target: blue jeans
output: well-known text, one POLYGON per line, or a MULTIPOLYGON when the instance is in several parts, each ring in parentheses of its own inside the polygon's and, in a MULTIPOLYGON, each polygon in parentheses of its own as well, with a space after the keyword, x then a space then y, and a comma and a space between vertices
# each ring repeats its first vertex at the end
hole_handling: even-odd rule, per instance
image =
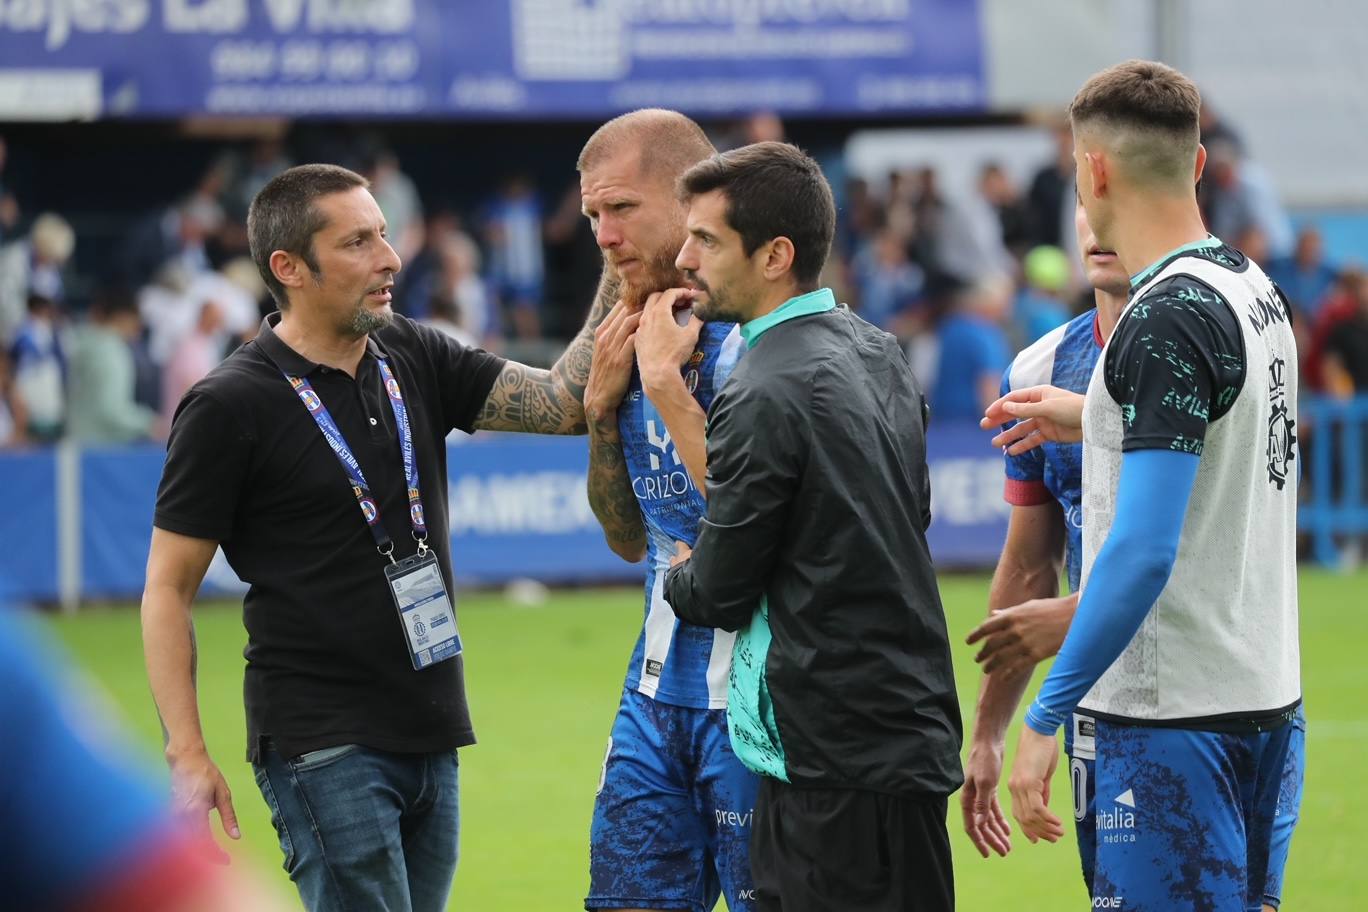
POLYGON ((284 856, 284 866, 309 912, 440 912, 445 909, 456 867, 458 850, 458 763, 456 753, 397 754, 352 744, 323 749, 287 759, 270 749, 263 753, 263 762, 253 764, 257 784, 270 810, 284 856))

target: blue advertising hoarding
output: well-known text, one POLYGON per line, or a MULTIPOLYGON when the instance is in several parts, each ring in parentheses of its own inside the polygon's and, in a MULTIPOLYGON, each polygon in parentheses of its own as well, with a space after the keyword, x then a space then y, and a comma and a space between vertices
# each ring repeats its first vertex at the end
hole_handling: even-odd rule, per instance
POLYGON ((768 109, 790 114, 857 114, 983 109, 986 97, 978 0, 50 0, 0 0, 0 118, 147 117, 201 114, 252 115, 595 118, 645 106, 665 106, 705 115, 768 109))
MULTIPOLYGON (((586 495, 587 451, 584 439, 483 434, 450 447, 448 485, 453 566, 459 586, 494 585, 525 577, 548 582, 640 582, 643 565, 625 563, 608 549, 586 495)), ((0 453, 0 477, 15 481, 0 530, 7 547, 0 549, 0 596, 16 600, 50 601, 63 592, 62 567, 74 573, 65 590, 86 599, 128 599, 140 596, 151 535, 152 511, 165 451, 154 445, 88 449, 77 454, 64 491, 54 450, 0 453)), ((934 427, 927 443, 933 490, 933 521, 928 536, 933 557, 943 566, 992 566, 1004 540, 1008 508, 1002 499, 1002 457, 986 444, 987 436, 974 425, 934 427)), ((207 572, 206 592, 241 592, 242 586, 220 553, 207 572)))

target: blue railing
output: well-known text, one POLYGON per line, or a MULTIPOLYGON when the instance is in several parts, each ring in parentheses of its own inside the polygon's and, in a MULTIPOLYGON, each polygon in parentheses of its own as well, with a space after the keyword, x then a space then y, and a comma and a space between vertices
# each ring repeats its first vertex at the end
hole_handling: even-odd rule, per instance
POLYGON ((1309 479, 1303 477, 1310 494, 1300 508, 1299 526, 1310 537, 1313 557, 1326 566, 1338 566, 1344 562, 1343 538, 1368 534, 1368 499, 1365 495, 1365 444, 1368 440, 1368 395, 1349 400, 1309 397, 1300 403, 1301 435, 1310 452, 1309 479))

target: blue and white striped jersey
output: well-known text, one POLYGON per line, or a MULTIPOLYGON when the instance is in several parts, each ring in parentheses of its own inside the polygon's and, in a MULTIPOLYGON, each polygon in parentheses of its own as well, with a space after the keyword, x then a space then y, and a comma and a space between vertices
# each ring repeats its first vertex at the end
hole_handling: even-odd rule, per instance
MULTIPOLYGON (((679 622, 661 591, 678 540, 693 546, 707 506, 696 487, 674 445, 662 418, 643 392, 639 373, 634 369, 625 401, 618 414, 626 464, 643 516, 647 537, 647 574, 645 584, 645 621, 628 669, 626 687, 666 703, 695 708, 725 709, 734 633, 679 622)), ((716 322, 703 325, 696 350, 682 370, 687 385, 705 412, 746 349, 737 324, 716 322)))
MULTIPOLYGON (((1077 592, 1080 582, 1082 543, 1082 444, 1047 443, 1018 456, 1006 456, 1005 500, 1012 505, 1031 506, 1055 500, 1061 507, 1065 518, 1067 537, 1067 564, 1070 589, 1077 592)), ((1102 346, 1096 311, 1090 310, 1047 334, 1017 355, 1004 375, 1001 388, 1004 395, 1011 390, 1046 384, 1085 394, 1102 346)))

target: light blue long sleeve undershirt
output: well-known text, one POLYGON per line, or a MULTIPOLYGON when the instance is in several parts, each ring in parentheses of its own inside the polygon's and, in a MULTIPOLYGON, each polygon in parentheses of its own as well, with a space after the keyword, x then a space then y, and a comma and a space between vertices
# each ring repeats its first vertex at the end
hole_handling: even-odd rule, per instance
POLYGON ((1185 516, 1201 457, 1169 450, 1143 449, 1123 453, 1119 480, 1114 523, 1090 573, 1067 636, 1051 670, 1026 715, 1026 725, 1042 735, 1051 736, 1068 721, 1082 699, 1131 642, 1168 580, 1176 558, 1185 516))

